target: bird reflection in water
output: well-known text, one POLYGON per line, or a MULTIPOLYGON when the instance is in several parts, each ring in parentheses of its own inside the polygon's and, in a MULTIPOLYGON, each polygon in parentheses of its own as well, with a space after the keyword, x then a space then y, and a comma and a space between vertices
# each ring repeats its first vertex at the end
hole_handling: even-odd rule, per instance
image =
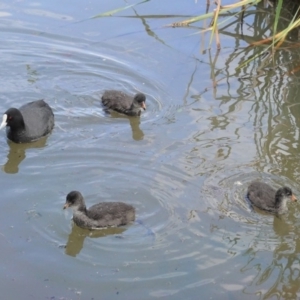
POLYGON ((83 247, 84 241, 86 237, 92 238, 96 238, 103 237, 110 235, 114 235, 123 233, 126 229, 127 228, 121 227, 112 227, 99 230, 94 230, 84 229, 79 227, 75 224, 73 222, 72 230, 70 234, 69 235, 67 243, 65 247, 65 253, 70 256, 76 257, 76 255, 80 253, 80 252, 83 247))
POLYGON ((27 149, 36 148, 41 148, 45 147, 47 139, 47 137, 43 137, 37 141, 29 143, 15 143, 9 140, 7 142, 9 146, 9 152, 7 156, 8 159, 6 163, 2 166, 2 170, 6 173, 13 174, 18 173, 20 163, 25 159, 26 155, 26 151, 27 149))
POLYGON ((140 128, 140 117, 132 117, 120 114, 116 112, 112 111, 111 110, 110 114, 112 118, 117 118, 128 119, 131 127, 132 133, 132 138, 137 141, 142 140, 143 140, 144 136, 144 134, 142 130, 140 128))

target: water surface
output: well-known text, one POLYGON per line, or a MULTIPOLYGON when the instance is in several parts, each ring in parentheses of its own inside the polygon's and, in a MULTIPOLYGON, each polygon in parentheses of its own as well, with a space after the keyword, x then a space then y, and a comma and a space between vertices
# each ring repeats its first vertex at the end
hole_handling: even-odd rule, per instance
MULTIPOLYGON (((165 25, 205 11, 206 4, 192 1, 184 4, 180 1, 149 1, 107 18, 91 18, 98 14, 127 5, 121 1, 76 1, 70 4, 53 1, 11 3, 5 0, 0 6, 1 63, 1 95, 0 112, 43 97, 55 112, 56 126, 50 136, 33 144, 17 145, 6 140, 4 131, 0 132, 1 165, 0 179, 2 184, 0 241, 2 255, 0 288, 6 299, 184 299, 227 299, 294 299, 299 297, 299 206, 290 203, 288 213, 281 218, 252 211, 245 199, 247 185, 254 179, 263 180, 276 188, 288 184, 298 195, 299 109, 298 101, 299 87, 297 75, 285 75, 299 56, 296 50, 278 52, 276 59, 281 62, 281 67, 264 66, 262 59, 241 69, 235 68, 253 53, 253 49, 246 49, 248 37, 261 37, 260 27, 243 27, 243 36, 235 23, 221 30, 222 51, 218 54, 214 45, 208 50, 209 36, 198 33, 205 23, 196 24, 188 28, 170 28, 165 25), (103 200, 121 200, 136 206, 138 221, 125 227, 92 232, 73 226, 70 213, 62 210, 66 194, 73 189, 81 190, 89 206, 103 200), (106 116, 100 104, 101 95, 105 89, 117 89, 132 94, 141 91, 147 95, 147 111, 139 118, 130 118, 116 114, 106 116)), ((260 16, 248 14, 246 22, 260 24, 260 16)))

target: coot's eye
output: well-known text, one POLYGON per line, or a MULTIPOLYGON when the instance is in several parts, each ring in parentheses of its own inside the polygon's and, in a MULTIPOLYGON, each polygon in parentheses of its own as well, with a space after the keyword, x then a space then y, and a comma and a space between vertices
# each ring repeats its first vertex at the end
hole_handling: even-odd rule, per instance
POLYGON ((9 115, 8 118, 8 120, 12 120, 12 116, 9 115))

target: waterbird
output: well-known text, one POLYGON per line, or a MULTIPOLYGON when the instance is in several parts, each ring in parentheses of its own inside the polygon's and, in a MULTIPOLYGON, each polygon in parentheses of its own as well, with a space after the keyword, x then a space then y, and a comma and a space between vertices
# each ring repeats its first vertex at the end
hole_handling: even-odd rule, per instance
POLYGON ((247 192, 247 197, 254 206, 260 209, 273 213, 279 213, 277 214, 284 213, 287 209, 287 201, 289 200, 294 201, 298 201, 297 200, 290 187, 280 187, 277 191, 273 188, 264 182, 254 181, 249 186, 247 192))
POLYGON ((123 92, 114 90, 106 90, 102 96, 102 103, 104 106, 106 111, 108 112, 111 110, 130 116, 140 116, 142 111, 147 109, 146 108, 146 103, 145 105, 146 98, 145 94, 141 93, 137 93, 134 97, 128 95, 123 92))
POLYGON ((15 108, 10 108, 4 113, 0 127, 0 130, 6 126, 6 134, 8 139, 16 143, 26 143, 35 141, 39 139, 44 136, 48 135, 54 127, 54 115, 52 110, 50 106, 43 100, 38 100, 23 105, 19 109, 15 108))
POLYGON ((91 229, 99 229, 109 227, 113 227, 125 225, 135 220, 135 208, 131 205, 121 202, 103 202, 96 204, 92 206, 88 209, 86 208, 85 201, 82 195, 79 191, 71 191, 66 198, 66 202, 63 209, 70 207, 73 211, 73 220, 76 225, 82 228, 91 229))

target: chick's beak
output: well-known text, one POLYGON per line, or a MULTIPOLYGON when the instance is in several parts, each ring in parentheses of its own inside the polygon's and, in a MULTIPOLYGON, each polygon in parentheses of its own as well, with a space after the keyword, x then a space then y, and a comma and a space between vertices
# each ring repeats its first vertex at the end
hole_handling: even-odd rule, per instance
POLYGON ((291 201, 297 202, 297 199, 295 195, 293 193, 291 196, 291 201))
POLYGON ((65 209, 69 207, 69 205, 70 204, 66 203, 65 204, 63 207, 63 209, 65 209))
POLYGON ((145 111, 146 109, 146 105, 144 101, 142 103, 141 101, 141 106, 145 111))

